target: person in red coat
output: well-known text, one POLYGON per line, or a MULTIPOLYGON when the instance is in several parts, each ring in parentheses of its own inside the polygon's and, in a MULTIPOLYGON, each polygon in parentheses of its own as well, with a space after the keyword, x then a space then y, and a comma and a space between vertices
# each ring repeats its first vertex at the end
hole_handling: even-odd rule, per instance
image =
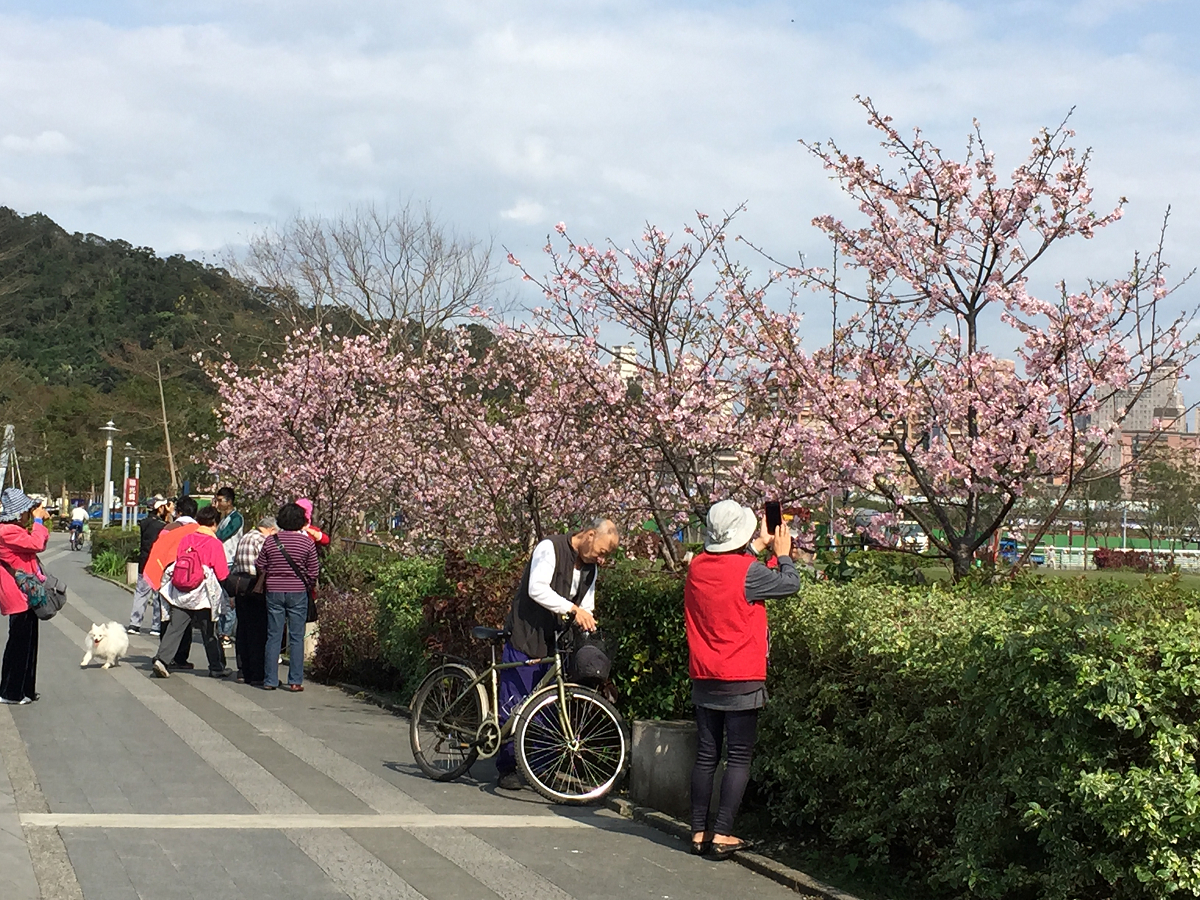
POLYGON ((37 556, 47 546, 46 509, 16 488, 7 488, 0 497, 0 613, 9 616, 9 634, 0 666, 0 703, 22 705, 38 699, 35 687, 38 644, 38 619, 12 573, 19 570, 45 580, 37 556))
POLYGON ((799 576, 791 557, 791 536, 786 524, 770 535, 763 519, 761 525, 754 512, 729 499, 713 504, 708 513, 705 549, 690 562, 684 588, 685 620, 689 652, 689 670, 698 731, 698 752, 691 779, 693 852, 723 859, 750 845, 732 835, 733 822, 747 785, 759 710, 765 705, 768 640, 765 600, 789 596, 799 589, 799 576), (727 757, 716 820, 709 826, 713 783, 723 741, 726 745, 727 757), (760 562, 757 555, 770 547, 776 556, 774 569, 760 562))

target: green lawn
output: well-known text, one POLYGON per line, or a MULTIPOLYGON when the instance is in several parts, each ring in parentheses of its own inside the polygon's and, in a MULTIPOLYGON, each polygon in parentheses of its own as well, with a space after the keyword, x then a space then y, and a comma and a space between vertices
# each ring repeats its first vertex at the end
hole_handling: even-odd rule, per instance
MULTIPOLYGON (((1029 570, 1032 574, 1059 579, 1081 578, 1091 581, 1111 580, 1131 584, 1141 583, 1148 578, 1157 581, 1172 578, 1170 574, 1153 574, 1149 575, 1128 570, 1067 570, 1036 567, 1029 570)), ((921 570, 929 581, 950 582, 951 574, 949 567, 937 566, 921 570)), ((1200 591, 1200 574, 1183 573, 1178 577, 1182 588, 1200 591)))

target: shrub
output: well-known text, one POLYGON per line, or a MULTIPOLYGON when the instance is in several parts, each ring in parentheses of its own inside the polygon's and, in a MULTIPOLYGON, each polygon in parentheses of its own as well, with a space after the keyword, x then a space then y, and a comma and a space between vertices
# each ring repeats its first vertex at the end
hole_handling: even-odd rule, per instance
POLYGON ((376 600, 368 593, 322 587, 319 591, 320 612, 317 647, 313 663, 314 675, 324 680, 353 682, 391 690, 400 686, 405 677, 384 659, 377 631, 378 610, 376 600))
POLYGON ((1171 562, 1148 551, 1112 549, 1108 548, 1099 548, 1093 552, 1093 561, 1097 569, 1126 569, 1144 573, 1165 571, 1173 567, 1171 562))
POLYGON ((1196 696, 1200 689, 1200 620, 1195 599, 1171 582, 1138 586, 1080 580, 959 588, 816 584, 772 607, 771 701, 762 717, 756 775, 773 820, 788 830, 819 834, 827 846, 870 865, 886 866, 926 896, 1062 900, 1189 897, 1200 893, 1200 789, 1196 696))
POLYGON ((125 578, 127 560, 112 549, 106 549, 97 554, 93 554, 91 565, 92 570, 95 574, 111 578, 125 578))
POLYGON ((673 718, 691 715, 688 657, 683 612, 683 580, 681 576, 665 572, 651 565, 623 561, 602 570, 598 586, 597 619, 606 637, 613 664, 612 678, 618 694, 618 705, 625 718, 673 718))
POLYGON ((427 637, 425 642, 427 649, 463 657, 480 669, 491 663, 488 645, 471 637, 471 629, 476 626, 502 627, 511 607, 514 594, 522 577, 526 560, 521 558, 489 555, 469 558, 448 552, 444 564, 444 581, 440 590, 426 594, 423 611, 427 637))
POLYGON ((426 627, 424 611, 425 597, 445 591, 444 565, 441 560, 410 556, 384 563, 374 572, 372 592, 368 594, 376 608, 375 626, 382 658, 401 680, 415 688, 415 683, 425 672, 425 643, 426 627))
MULTIPOLYGON (((120 557, 123 562, 138 562, 140 551, 140 530, 136 529, 124 531, 118 527, 89 529, 91 546, 90 551, 93 559, 107 552, 113 553, 120 557)), ((122 574, 124 570, 122 565, 122 574)))

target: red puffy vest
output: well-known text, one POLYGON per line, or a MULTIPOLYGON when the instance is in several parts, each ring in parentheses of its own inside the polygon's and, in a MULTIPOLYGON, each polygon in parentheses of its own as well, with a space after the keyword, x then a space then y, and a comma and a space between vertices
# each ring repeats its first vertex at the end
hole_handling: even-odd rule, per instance
POLYGON ((689 673, 691 678, 727 681, 765 681, 768 648, 766 608, 762 603, 748 603, 745 591, 746 573, 757 558, 747 553, 712 554, 705 552, 695 557, 689 566, 684 588, 685 620, 689 651, 689 673))

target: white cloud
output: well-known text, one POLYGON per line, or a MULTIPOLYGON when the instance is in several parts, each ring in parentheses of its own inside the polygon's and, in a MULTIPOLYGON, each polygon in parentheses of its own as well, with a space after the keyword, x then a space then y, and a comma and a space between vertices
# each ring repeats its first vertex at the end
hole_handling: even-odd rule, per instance
POLYGON ((1200 177, 1193 159, 1200 135, 1195 64, 1168 54, 1133 23, 1117 48, 1099 48, 1063 26, 1068 7, 1051 2, 997 6, 964 2, 846 4, 825 16, 783 1, 694 5, 593 0, 552 7, 526 0, 495 4, 450 0, 441 4, 368 0, 349 7, 305 0, 147 6, 145 25, 42 18, 32 3, 26 15, 0 17, 0 118, 10 136, 0 139, 0 203, 45 212, 71 230, 92 231, 170 252, 214 251, 296 211, 335 214, 357 200, 427 199, 446 221, 508 247, 534 268, 549 225, 565 218, 575 239, 626 245, 649 219, 678 234, 697 208, 713 214, 749 202, 737 228, 779 256, 825 254, 825 245, 808 223, 819 212, 856 213, 796 140, 835 137, 843 148, 878 158, 877 141, 851 98, 869 94, 905 128, 920 124, 949 155, 960 155, 975 115, 1005 167, 1017 164, 1037 126, 1055 123, 1074 105, 1080 144, 1095 148, 1095 187, 1101 203, 1129 194, 1130 214, 1109 236, 1052 257, 1046 268, 1071 276, 1106 274, 1152 236, 1163 207, 1175 203, 1175 240, 1183 253, 1200 244, 1200 177))
POLYGON ((0 139, 0 148, 16 153, 29 154, 42 156, 61 155, 72 152, 74 147, 64 134, 56 130, 43 131, 32 138, 13 134, 9 134, 0 139))
POLYGON ((545 222, 547 218, 547 209, 541 204, 532 200, 521 198, 513 206, 500 213, 501 218, 527 224, 534 224, 545 222))
POLYGON ((908 2, 893 11, 893 17, 896 22, 923 40, 933 44, 946 44, 968 40, 975 32, 975 24, 968 12, 949 0, 917 0, 917 2, 908 2))

